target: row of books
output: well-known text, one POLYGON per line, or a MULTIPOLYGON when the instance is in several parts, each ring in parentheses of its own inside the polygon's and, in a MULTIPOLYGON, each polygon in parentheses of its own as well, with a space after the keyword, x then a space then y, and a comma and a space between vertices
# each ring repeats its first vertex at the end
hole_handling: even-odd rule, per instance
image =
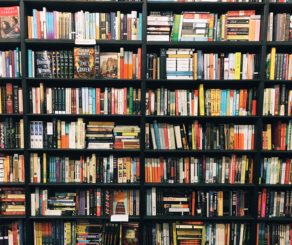
POLYGON ((277 84, 272 87, 266 88, 264 90, 263 113, 264 116, 270 115, 275 116, 291 116, 292 114, 292 90, 288 89, 287 89, 285 84, 281 85, 277 84))
POLYGON ((74 245, 94 244, 111 245, 139 245, 139 223, 104 223, 94 222, 80 221, 76 222, 72 221, 50 221, 48 222, 33 222, 34 238, 34 245, 52 244, 65 245, 71 244, 74 245))
POLYGON ((174 14, 171 12, 167 12, 151 11, 147 17, 147 41, 175 41, 173 42, 182 41, 259 41, 260 35, 261 16, 256 14, 256 10, 235 10, 233 11, 229 11, 225 14, 219 15, 215 13, 205 12, 195 12, 187 11, 180 14, 174 14))
POLYGON ((30 144, 31 148, 42 148, 71 149, 85 149, 83 148, 92 149, 139 149, 140 145, 140 128, 137 126, 117 125, 113 122, 92 122, 84 123, 83 118, 78 118, 76 122, 68 122, 54 119, 50 122, 38 121, 30 121, 30 144))
POLYGON ((171 216, 175 215, 182 216, 199 216, 206 217, 229 216, 244 216, 249 214, 249 207, 248 192, 240 190, 234 191, 196 191, 182 190, 178 191, 162 190, 158 190, 154 187, 146 190, 147 209, 146 212, 148 216, 171 216))
POLYGON ((290 119, 289 123, 283 123, 279 121, 275 123, 271 124, 264 124, 262 135, 262 146, 263 150, 281 150, 283 151, 288 150, 292 150, 292 122, 290 119))
POLYGON ((195 150, 254 150, 254 125, 217 124, 209 124, 211 123, 201 124, 197 121, 191 124, 179 124, 157 123, 155 120, 152 124, 146 123, 146 140, 146 147, 156 150, 156 149, 177 150, 181 149, 188 150, 190 149, 195 150))
POLYGON ((0 123, 0 148, 3 149, 20 148, 24 148, 24 123, 23 119, 17 120, 14 119, 10 117, 6 117, 0 123))
POLYGON ((7 114, 14 114, 12 113, 19 114, 17 113, 22 114, 23 112, 23 92, 22 88, 18 85, 13 85, 13 84, 8 82, 4 85, 6 86, 0 86, 0 113, 7 114))
POLYGON ((292 215, 292 210, 291 206, 292 200, 292 192, 290 191, 273 191, 265 189, 264 189, 258 193, 258 217, 291 217, 292 215))
POLYGON ((187 89, 177 89, 177 90, 161 87, 154 90, 150 89, 146 92, 146 115, 157 115, 162 116, 166 115, 175 116, 229 116, 256 116, 256 89, 220 89, 216 88, 204 89, 204 85, 199 85, 198 88, 186 90, 187 89))
POLYGON ((271 80, 292 80, 292 54, 286 53, 277 53, 276 49, 277 48, 273 47, 270 52, 267 56, 267 67, 266 71, 267 75, 267 78, 271 80))
POLYGON ((25 179, 24 170, 24 155, 14 154, 12 155, 1 155, 0 158, 0 183, 14 183, 19 182, 24 183, 25 179))
POLYGON ((146 238, 145 245, 159 244, 163 245, 180 244, 178 245, 197 244, 224 245, 228 244, 232 245, 239 244, 248 244, 250 240, 250 226, 247 224, 233 223, 229 224, 223 223, 219 224, 205 223, 197 221, 181 221, 183 222, 167 223, 159 223, 147 224, 145 228, 146 238))
POLYGON ((292 16, 288 13, 275 13, 271 12, 270 11, 268 20, 267 37, 267 41, 291 41, 292 39, 292 16))
POLYGON ((83 189, 67 192, 69 191, 56 191, 36 188, 34 193, 31 193, 31 215, 34 216, 76 216, 105 216, 117 214, 125 214, 133 216, 139 216, 140 203, 139 194, 139 190, 101 190, 100 188, 94 189, 89 189, 83 190, 83 189))
POLYGON ((132 51, 126 51, 121 47, 119 52, 100 52, 100 45, 84 47, 74 47, 74 50, 51 50, 35 51, 28 48, 28 77, 45 78, 74 78, 107 78, 112 79, 116 78, 123 79, 141 79, 141 48, 137 49, 136 53, 132 51))
POLYGON ((292 182, 292 176, 291 159, 287 158, 287 159, 276 157, 267 157, 262 160, 261 167, 259 182, 261 184, 291 184, 292 182))
POLYGON ((292 229, 292 225, 290 224, 284 224, 264 223, 261 223, 257 224, 257 243, 260 244, 286 244, 291 244, 292 240, 292 235, 291 237, 292 229))
POLYGON ((140 181, 140 159, 136 157, 118 157, 111 155, 107 157, 99 157, 94 154, 90 156, 81 156, 75 159, 68 157, 48 156, 44 152, 41 156, 33 152, 30 156, 30 182, 33 183, 136 183, 140 181))
POLYGON ((140 115, 141 89, 130 87, 119 88, 109 87, 100 88, 86 87, 79 88, 57 87, 46 87, 41 82, 39 87, 32 87, 29 92, 30 94, 30 111, 35 114, 88 114, 111 115, 117 114, 124 115, 140 115))
POLYGON ((7 222, 1 221, 0 228, 0 245, 11 245, 15 244, 24 245, 24 229, 25 229, 24 225, 22 221, 11 222, 7 222))
POLYGON ((204 156, 200 158, 193 157, 175 158, 145 158, 145 182, 150 183, 186 183, 184 184, 193 183, 208 183, 213 184, 217 183, 224 184, 233 184, 237 183, 244 184, 253 182, 253 168, 254 162, 253 158, 245 155, 241 156, 232 155, 231 157, 227 156, 219 157, 210 157, 204 156))
POLYGON ((14 50, 12 50, 0 51, 0 77, 3 78, 17 78, 21 77, 21 52, 18 47, 14 50))
POLYGON ((187 79, 198 80, 202 79, 209 80, 224 80, 254 79, 258 78, 259 62, 256 54, 250 53, 234 52, 236 53, 205 53, 201 50, 174 48, 165 49, 161 48, 159 54, 155 53, 147 53, 147 66, 146 77, 149 79, 187 79))
POLYGON ((47 11, 46 6, 40 11, 36 9, 32 9, 32 16, 27 16, 28 26, 28 38, 47 39, 79 39, 110 40, 142 40, 142 13, 137 13, 137 11, 132 11, 129 13, 121 13, 121 11, 105 13, 97 12, 92 13, 87 11, 80 11, 73 13, 69 12, 47 11))
POLYGON ((0 190, 0 216, 21 215, 25 215, 25 190, 22 188, 15 187, 11 188, 7 187, 1 187, 0 190))

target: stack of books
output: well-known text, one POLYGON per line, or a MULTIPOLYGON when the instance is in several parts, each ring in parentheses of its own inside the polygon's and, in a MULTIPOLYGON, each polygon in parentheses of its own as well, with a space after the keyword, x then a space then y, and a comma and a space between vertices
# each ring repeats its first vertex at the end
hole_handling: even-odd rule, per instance
POLYGON ((113 132, 114 128, 114 122, 96 122, 90 121, 86 126, 86 134, 87 148, 90 149, 111 149, 113 148, 114 138, 113 132))
POLYGON ((171 30, 173 23, 173 19, 172 12, 166 12, 152 11, 148 17, 147 15, 147 41, 170 41, 170 36, 171 30))
POLYGON ((25 191, 23 188, 19 188, 13 187, 14 188, 6 187, 1 187, 0 190, 0 216, 3 215, 3 216, 8 215, 6 216, 13 215, 25 215, 25 191))
POLYGON ((116 125, 114 129, 114 148, 117 149, 140 149, 140 129, 138 126, 130 125, 116 125))

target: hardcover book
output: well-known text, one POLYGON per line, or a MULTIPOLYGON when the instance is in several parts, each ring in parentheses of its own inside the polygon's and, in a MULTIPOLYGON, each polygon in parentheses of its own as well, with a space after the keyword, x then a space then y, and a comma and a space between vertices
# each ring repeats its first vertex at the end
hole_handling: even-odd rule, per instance
POLYGON ((95 51, 94 47, 77 47, 75 48, 74 49, 74 78, 94 78, 95 76, 95 51))
POLYGON ((114 52, 106 52, 100 54, 100 76, 103 78, 117 78, 118 76, 118 54, 114 52))
POLYGON ((20 36, 19 14, 19 7, 17 6, 12 6, 10 7, 0 7, 0 23, 1 21, 0 30, 0 38, 19 38, 20 36))

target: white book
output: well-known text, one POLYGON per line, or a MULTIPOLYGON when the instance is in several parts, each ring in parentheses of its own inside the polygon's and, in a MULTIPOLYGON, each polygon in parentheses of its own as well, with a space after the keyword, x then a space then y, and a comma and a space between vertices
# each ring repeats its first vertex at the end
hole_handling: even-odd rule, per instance
POLYGON ((152 208, 152 216, 156 216, 156 187, 153 187, 151 193, 151 201, 152 203, 151 202, 152 208))
POLYGON ((182 140, 181 136, 180 127, 179 125, 175 126, 174 125, 175 137, 177 149, 181 149, 183 148, 182 145, 182 140))

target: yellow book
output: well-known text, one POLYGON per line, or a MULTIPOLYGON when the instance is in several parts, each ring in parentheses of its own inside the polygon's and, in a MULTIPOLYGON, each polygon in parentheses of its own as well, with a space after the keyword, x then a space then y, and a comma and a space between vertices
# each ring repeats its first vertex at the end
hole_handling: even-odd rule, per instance
POLYGON ((63 245, 71 245, 72 242, 71 237, 71 223, 69 222, 65 222, 67 223, 64 223, 65 240, 65 244, 63 245))
POLYGON ((240 77, 241 63, 241 52, 236 52, 235 55, 235 79, 238 79, 239 81, 240 77))
POLYGON ((197 80, 197 53, 194 53, 193 58, 193 79, 196 80, 197 80))
POLYGON ((168 54, 167 57, 170 58, 190 58, 193 56, 190 54, 168 54))
POLYGON ((226 38, 228 40, 248 40, 248 35, 227 35, 226 38))
POLYGON ((44 184, 47 183, 47 162, 46 159, 47 161, 46 157, 46 153, 43 153, 43 182, 44 184))
POLYGON ((173 232, 173 245, 177 245, 177 241, 176 230, 176 223, 172 223, 173 229, 172 228, 173 232))
POLYGON ((270 59, 270 80, 274 80, 275 78, 275 64, 276 52, 276 48, 273 47, 271 50, 270 59))
POLYGON ((221 108, 221 89, 216 89, 216 115, 219 116, 220 116, 221 108))
POLYGON ((226 15, 222 15, 220 19, 221 19, 221 39, 224 40, 225 40, 225 34, 226 30, 225 26, 226 22, 225 24, 226 20, 226 15))
POLYGON ((205 110, 204 105, 205 107, 204 96, 204 86, 205 85, 201 84, 199 86, 199 114, 200 116, 204 116, 205 114, 205 110))
POLYGON ((211 105, 210 112, 211 112, 211 116, 215 116, 215 108, 214 110, 215 104, 215 92, 214 94, 215 90, 216 89, 211 89, 210 94, 211 105))
POLYGON ((220 191, 218 193, 218 216, 223 216, 223 193, 224 192, 220 191))
POLYGON ((272 133, 271 124, 267 124, 267 142, 268 150, 272 150, 272 133))
POLYGON ((246 155, 243 155, 242 158, 242 163, 240 164, 242 164, 241 168, 242 166, 241 171, 241 183, 244 184, 245 182, 245 172, 247 163, 247 159, 246 155))
POLYGON ((120 67, 121 69, 120 64, 121 55, 122 54, 118 53, 117 67, 117 72, 118 70, 117 75, 119 80, 121 78, 120 75, 120 67))

